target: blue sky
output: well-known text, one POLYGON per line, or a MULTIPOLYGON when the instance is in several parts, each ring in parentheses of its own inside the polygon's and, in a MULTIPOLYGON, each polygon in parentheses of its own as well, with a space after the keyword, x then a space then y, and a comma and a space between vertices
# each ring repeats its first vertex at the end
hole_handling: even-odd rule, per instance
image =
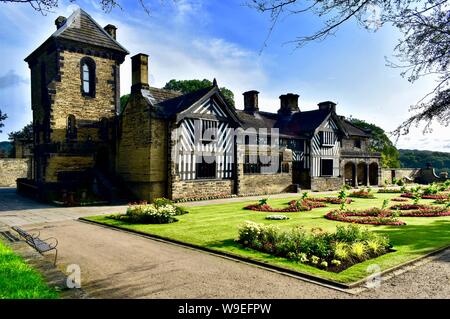
MULTIPOLYGON (((359 118, 376 124, 388 131, 392 130, 408 116, 408 108, 433 88, 433 79, 425 79, 412 84, 400 76, 400 71, 385 66, 385 56, 391 56, 399 34, 389 27, 384 27, 376 32, 369 32, 351 21, 342 27, 333 38, 298 49, 288 42, 296 37, 310 33, 320 27, 321 19, 313 16, 288 16, 279 21, 267 43, 266 47, 261 51, 270 26, 270 17, 245 6, 245 0, 208 0, 146 1, 150 10, 150 16, 143 11, 137 1, 121 1, 123 10, 117 9, 108 14, 104 13, 94 0, 78 0, 75 5, 63 0, 57 10, 44 16, 32 10, 28 5, 0 3, 0 108, 9 115, 0 140, 7 140, 7 133, 20 129, 31 120, 29 70, 23 59, 55 31, 54 20, 60 15, 68 16, 78 5, 91 14, 102 26, 111 23, 118 27, 118 41, 128 49, 132 55, 142 52, 150 55, 150 84, 161 88, 169 79, 217 78, 219 85, 228 87, 235 93, 237 108, 243 108, 242 92, 252 89, 260 91, 260 109, 276 112, 279 107, 279 95, 290 92, 300 94, 300 110, 314 110, 319 102, 329 100, 338 102, 338 114, 359 118)), ((450 151, 450 129, 436 124, 432 133, 423 135, 420 127, 398 141, 397 147, 434 150, 450 151)), ((128 58, 122 68, 121 93, 129 92, 131 77, 130 62, 128 58)))

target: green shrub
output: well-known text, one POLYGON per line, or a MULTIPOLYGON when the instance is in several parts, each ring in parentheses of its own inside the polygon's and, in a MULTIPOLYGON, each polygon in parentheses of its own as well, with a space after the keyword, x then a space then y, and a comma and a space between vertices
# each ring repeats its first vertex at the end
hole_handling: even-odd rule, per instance
POLYGON ((344 261, 348 260, 350 256, 348 249, 348 245, 346 243, 342 242, 336 242, 334 245, 333 250, 333 254, 335 258, 339 260, 344 261))
POLYGON ((247 221, 238 228, 238 238, 235 240, 247 247, 262 251, 273 255, 288 258, 295 261, 303 263, 308 263, 321 268, 327 268, 332 260, 338 260, 347 266, 358 261, 377 256, 386 251, 390 245, 388 238, 371 232, 366 228, 362 228, 356 225, 348 225, 338 226, 336 232, 332 233, 323 231, 322 229, 314 229, 311 231, 306 231, 300 227, 295 227, 287 231, 281 231, 276 225, 270 225, 258 224, 254 222, 247 221))
POLYGON ((338 225, 336 228, 336 232, 334 236, 335 240, 343 242, 350 243, 357 241, 364 241, 374 238, 375 234, 369 231, 367 227, 364 228, 356 225, 345 225, 347 226, 338 225))
POLYGON ((378 254, 385 250, 382 244, 379 240, 373 239, 371 240, 369 240, 366 242, 367 248, 369 251, 375 254, 378 254))
POLYGON ((334 259, 334 260, 331 261, 331 264, 334 266, 339 267, 341 265, 341 261, 339 260, 334 259))
POLYGON ((354 242, 354 243, 350 245, 350 251, 351 255, 359 261, 361 261, 365 259, 367 255, 366 252, 366 245, 362 242, 354 242))
POLYGON ((317 265, 319 263, 320 259, 319 257, 315 256, 311 256, 311 263, 315 265, 317 265))
POLYGON ((178 221, 174 216, 180 215, 188 213, 184 208, 173 205, 171 201, 164 199, 156 199, 154 204, 140 204, 130 205, 127 209, 125 214, 114 215, 108 216, 108 218, 123 221, 134 224, 161 224, 172 223, 178 221))

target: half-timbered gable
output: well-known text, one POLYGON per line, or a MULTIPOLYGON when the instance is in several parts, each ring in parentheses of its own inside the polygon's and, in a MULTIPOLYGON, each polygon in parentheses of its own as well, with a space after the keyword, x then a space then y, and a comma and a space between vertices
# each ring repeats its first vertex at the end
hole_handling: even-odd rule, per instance
MULTIPOLYGON (((234 129, 239 125, 239 121, 233 110, 229 107, 221 96, 218 88, 214 86, 202 97, 192 105, 178 104, 177 109, 185 109, 176 115, 175 127, 176 141, 172 147, 172 154, 176 161, 176 172, 181 180, 218 179, 231 179, 233 175, 234 151, 234 129)), ((176 103, 179 101, 171 101, 176 103)))
POLYGON ((339 129, 335 121, 330 115, 315 131, 311 141, 311 177, 317 177, 321 176, 330 177, 338 177, 340 174, 339 164, 340 152, 340 137, 342 133, 339 129))

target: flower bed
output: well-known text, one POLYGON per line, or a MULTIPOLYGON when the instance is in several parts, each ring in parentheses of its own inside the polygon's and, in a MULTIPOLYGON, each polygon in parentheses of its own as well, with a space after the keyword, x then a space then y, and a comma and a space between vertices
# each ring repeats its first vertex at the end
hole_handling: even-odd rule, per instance
POLYGON ((290 218, 284 215, 269 215, 264 219, 269 220, 289 220, 290 218))
MULTIPOLYGON (((325 197, 323 198, 309 198, 308 201, 325 203, 334 204, 342 204, 342 200, 340 198, 334 197, 325 197)), ((349 198, 347 199, 346 200, 346 204, 349 204, 355 201, 349 198)))
POLYGON ((450 216, 450 208, 435 207, 431 206, 413 204, 415 205, 395 205, 388 209, 371 208, 366 210, 357 211, 347 210, 344 211, 340 210, 334 210, 325 215, 325 218, 332 220, 344 222, 375 225, 391 225, 395 226, 406 225, 406 223, 398 219, 397 216, 402 217, 435 217, 450 216))
POLYGON ((450 209, 440 208, 434 208, 430 209, 424 209, 405 211, 400 212, 400 216, 405 217, 437 217, 450 216, 450 209))
POLYGON ((302 201, 293 200, 289 202, 289 205, 297 205, 298 202, 302 203, 302 205, 310 207, 311 209, 318 208, 327 207, 327 205, 321 202, 317 201, 316 201, 313 199, 307 198, 309 199, 300 200, 302 201))
POLYGON ((410 200, 407 198, 392 198, 391 201, 398 202, 406 202, 410 200))
POLYGON ((394 193, 403 193, 402 189, 380 189, 379 188, 378 193, 396 194, 394 193))
MULTIPOLYGON (((436 194, 432 195, 421 195, 422 200, 423 199, 427 199, 442 200, 448 199, 448 196, 446 195, 439 194, 436 194)), ((411 193, 406 193, 399 195, 404 198, 414 198, 414 195, 411 193)))
POLYGON ((341 226, 337 226, 336 232, 332 233, 317 229, 310 231, 306 231, 300 227, 295 227, 287 231, 281 231, 276 225, 265 225, 247 221, 239 229, 239 235, 237 241, 244 246, 276 256, 287 258, 297 262, 306 264, 329 271, 338 272, 343 270, 355 264, 368 259, 374 258, 389 252, 391 247, 389 238, 369 231, 355 225, 341 226))
POLYGON ((428 205, 414 204, 398 204, 400 205, 395 205, 390 207, 391 210, 411 210, 428 209, 434 209, 434 207, 428 205))
POLYGON ((397 226, 406 225, 406 223, 395 218, 390 211, 376 208, 360 211, 353 211, 345 210, 347 211, 336 210, 332 211, 325 215, 325 218, 336 221, 351 223, 365 224, 376 225, 388 225, 397 226))
POLYGON ((304 206, 290 205, 288 207, 284 208, 274 208, 267 204, 259 205, 261 204, 254 204, 244 207, 244 209, 255 211, 266 212, 285 212, 283 213, 293 212, 308 211, 312 209, 308 206, 304 206))
POLYGON ((307 206, 299 207, 292 205, 287 206, 289 207, 283 208, 274 208, 267 204, 265 205, 261 205, 255 204, 257 205, 250 205, 244 208, 246 209, 255 210, 253 211, 272 212, 295 212, 306 211, 311 210, 311 208, 307 206))
POLYGON ((161 198, 162 199, 156 199, 153 204, 148 204, 145 202, 130 204, 125 214, 120 214, 107 216, 107 218, 123 221, 133 224, 163 224, 172 223, 179 220, 174 217, 189 213, 184 208, 174 205, 170 200, 161 198))
POLYGON ((358 198, 375 199, 375 197, 371 192, 363 190, 359 190, 361 191, 356 191, 351 193, 349 196, 350 197, 358 198))

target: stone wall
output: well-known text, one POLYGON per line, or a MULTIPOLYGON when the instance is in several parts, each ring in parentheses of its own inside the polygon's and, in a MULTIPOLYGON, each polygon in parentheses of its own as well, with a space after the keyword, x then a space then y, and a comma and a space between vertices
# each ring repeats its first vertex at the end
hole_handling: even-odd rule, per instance
POLYGON ((420 170, 421 169, 411 168, 382 168, 381 171, 381 178, 380 183, 385 184, 385 181, 388 181, 388 183, 392 183, 392 180, 394 176, 397 180, 399 179, 414 180, 420 170))
POLYGON ((67 119, 69 115, 74 115, 77 122, 77 140, 84 141, 89 138, 94 141, 99 140, 99 131, 97 127, 92 125, 104 118, 111 118, 115 116, 116 100, 115 102, 116 94, 115 74, 114 69, 119 67, 116 61, 109 59, 75 52, 63 51, 59 54, 59 62, 61 78, 59 82, 55 82, 55 93, 53 98, 52 109, 51 136, 52 142, 62 142, 66 140, 67 119), (87 56, 95 61, 95 70, 96 80, 95 97, 83 96, 81 88, 80 69, 80 60, 87 56))
POLYGON ((337 190, 341 188, 343 184, 343 180, 342 177, 312 177, 311 180, 311 190, 314 191, 330 191, 337 190))
POLYGON ((291 174, 287 173, 282 173, 278 174, 242 174, 239 183, 240 189, 239 193, 243 195, 260 194, 274 194, 283 192, 287 192, 290 190, 292 183, 292 178, 291 174))
POLYGON ((58 172, 81 172, 93 167, 94 165, 94 156, 49 156, 47 163, 46 172, 46 176, 45 180, 50 183, 54 183, 58 182, 58 172))
POLYGON ((132 93, 120 120, 119 138, 116 169, 117 175, 121 177, 127 187, 134 195, 138 199, 150 201, 155 198, 164 197, 171 197, 167 194, 168 164, 168 137, 167 122, 151 117, 148 111, 148 105, 146 101, 140 93, 132 93))
POLYGON ((29 177, 29 159, 0 159, 0 187, 16 187, 16 180, 19 178, 25 178, 29 177))
POLYGON ((184 181, 174 180, 172 183, 172 199, 189 198, 201 196, 228 195, 232 195, 234 182, 233 180, 204 180, 184 181))

